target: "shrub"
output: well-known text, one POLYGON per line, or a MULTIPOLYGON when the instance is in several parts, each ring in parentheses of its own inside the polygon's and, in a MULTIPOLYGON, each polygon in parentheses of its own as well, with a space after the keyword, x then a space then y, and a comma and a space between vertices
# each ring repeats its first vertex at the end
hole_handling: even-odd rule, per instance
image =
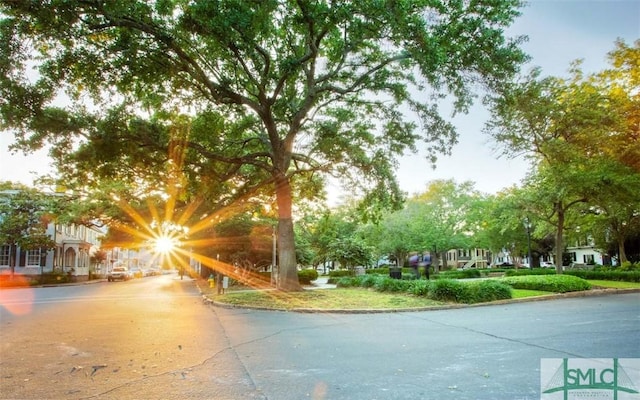
POLYGON ((640 271, 640 262, 638 263, 632 263, 628 261, 624 262, 623 262, 619 268, 620 271, 640 271))
POLYGON ((318 274, 317 270, 313 269, 302 269, 304 270, 298 271, 298 277, 300 284, 309 284, 313 281, 317 280, 318 276, 318 274))
POLYGON ((333 278, 337 278, 347 276, 352 276, 354 275, 354 271, 350 270, 335 270, 329 272, 329 277, 333 278))
POLYGON ((468 269, 466 270, 459 270, 443 271, 438 274, 433 276, 437 279, 460 279, 477 278, 481 278, 481 272, 477 269, 468 269))
POLYGON ((342 288, 356 287, 360 286, 358 280, 354 277, 346 276, 342 276, 344 277, 338 277, 330 278, 329 281, 330 283, 336 283, 337 287, 342 288), (332 278, 334 281, 332 282, 332 278))
POLYGON ((450 279, 439 279, 433 281, 430 285, 428 295, 429 298, 440 301, 457 302, 459 301, 457 300, 466 296, 462 293, 465 289, 464 284, 456 280, 450 279))
POLYGON ((413 281, 400 280, 387 277, 380 277, 375 280, 374 286, 375 290, 382 292, 398 292, 407 291, 413 281))
POLYGON ((559 293, 587 290, 591 288, 591 285, 586 280, 570 275, 531 275, 527 276, 519 276, 502 278, 500 281, 514 288, 519 289, 537 290, 554 292, 559 293))
POLYGON ((570 275, 582 278, 583 279, 606 280, 613 281, 640 282, 640 271, 624 271, 609 269, 603 269, 599 270, 595 270, 591 271, 587 270, 577 270, 565 271, 563 275, 570 275))
POLYGON ((512 298, 512 290, 510 286, 499 281, 491 279, 492 280, 485 280, 466 284, 467 288, 466 292, 467 298, 461 299, 464 302, 469 304, 487 302, 512 298))
POLYGON ((366 269, 365 272, 367 274, 372 274, 377 275, 375 274, 384 275, 388 275, 389 273, 389 268, 387 267, 379 267, 381 268, 376 268, 366 269))
POLYGON ((556 274, 556 270, 553 268, 535 268, 533 269, 527 269, 509 270, 505 271, 505 276, 516 276, 537 275, 552 275, 556 274))
POLYGON ((359 277, 360 286, 365 288, 374 287, 378 279, 383 279, 383 276, 379 275, 365 275, 359 277))
POLYGON ((428 296, 431 281, 427 280, 413 280, 410 284, 408 290, 409 293, 418 296, 428 296))

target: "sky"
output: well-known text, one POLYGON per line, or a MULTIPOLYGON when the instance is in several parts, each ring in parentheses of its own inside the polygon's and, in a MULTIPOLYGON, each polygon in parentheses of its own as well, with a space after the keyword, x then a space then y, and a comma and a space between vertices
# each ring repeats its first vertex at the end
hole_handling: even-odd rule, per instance
MULTIPOLYGON (((522 45, 523 50, 531 57, 531 61, 522 68, 525 73, 533 67, 541 67, 543 75, 566 76, 571 62, 577 59, 583 59, 582 69, 587 73, 599 71, 608 67, 606 56, 614 47, 615 40, 621 37, 628 45, 640 39, 640 0, 532 0, 522 10, 522 14, 507 32, 508 36, 527 35, 529 40, 522 45)), ((438 179, 452 179, 459 183, 466 181, 475 182, 475 188, 485 193, 496 193, 507 187, 519 184, 529 169, 525 160, 500 157, 497 148, 482 131, 489 114, 482 106, 474 106, 467 115, 457 116, 452 120, 457 127, 460 137, 450 156, 440 156, 434 170, 423 155, 418 154, 402 156, 397 173, 401 189, 411 195, 424 191, 430 181, 438 179)), ((36 175, 47 173, 52 169, 45 149, 29 155, 9 153, 8 147, 13 140, 10 134, 0 131, 0 181, 12 181, 30 185, 36 175)))

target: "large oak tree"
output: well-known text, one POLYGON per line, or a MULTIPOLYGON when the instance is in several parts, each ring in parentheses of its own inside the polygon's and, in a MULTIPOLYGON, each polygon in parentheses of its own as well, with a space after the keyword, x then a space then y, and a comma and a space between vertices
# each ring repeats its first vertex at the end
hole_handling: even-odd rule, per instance
MULTIPOLYGON (((536 191, 529 208, 532 213, 537 210, 539 218, 555 225, 555 249, 558 274, 562 272, 563 237, 565 230, 576 228, 567 224, 568 214, 581 206, 588 205, 609 216, 612 230, 623 247, 624 235, 615 225, 640 211, 640 181, 638 135, 638 113, 640 102, 637 69, 640 56, 640 40, 631 47, 619 41, 610 56, 612 67, 598 74, 584 75, 578 62, 572 66, 570 78, 542 77, 537 69, 519 82, 507 86, 504 92, 492 102, 492 116, 485 129, 503 148, 506 155, 526 154, 533 162, 534 170, 528 182, 536 191)), ((624 260, 624 248, 620 247, 620 259, 624 260)))
POLYGON ((278 234, 280 269, 278 287, 285 290, 298 290, 292 212, 296 186, 318 188, 318 177, 330 172, 344 179, 371 205, 394 205, 402 199, 394 177, 395 159, 423 139, 430 158, 449 151, 457 136, 451 124, 439 114, 438 102, 452 94, 456 111, 465 111, 472 101, 474 89, 491 90, 513 74, 525 57, 517 47, 519 39, 505 39, 504 30, 517 17, 520 0, 447 1, 443 0, 345 1, 323 0, 157 0, 1 0, 0 9, 0 108, 4 128, 12 128, 23 148, 33 149, 48 143, 68 186, 75 183, 98 188, 105 179, 126 182, 132 193, 143 193, 169 179, 186 201, 196 194, 213 206, 249 196, 258 188, 272 188, 279 217, 278 234), (67 106, 59 102, 62 92, 68 97, 67 106))

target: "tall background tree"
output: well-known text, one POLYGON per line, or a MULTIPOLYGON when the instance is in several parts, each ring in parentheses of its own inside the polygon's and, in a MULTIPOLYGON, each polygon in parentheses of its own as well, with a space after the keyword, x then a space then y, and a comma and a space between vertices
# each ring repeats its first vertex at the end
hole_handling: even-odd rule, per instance
MULTIPOLYGON (((532 159, 533 170, 528 185, 535 187, 535 195, 530 208, 540 218, 554 224, 557 271, 561 273, 565 229, 575 227, 567 224, 567 215, 584 205, 596 206, 603 214, 609 209, 612 223, 640 210, 640 172, 637 167, 638 150, 637 141, 638 132, 637 117, 640 101, 637 74, 640 46, 640 40, 630 47, 622 42, 616 43, 616 48, 610 55, 612 68, 597 74, 586 75, 581 71, 579 62, 571 66, 569 78, 541 77, 537 69, 519 82, 506 86, 502 96, 496 97, 492 103, 492 116, 485 129, 503 148, 507 155, 526 154, 532 159)), ((622 234, 618 242, 625 243, 622 234)), ((624 258, 624 250, 619 255, 624 258)))
POLYGON ((363 210, 373 212, 379 207, 396 207, 402 198, 394 176, 395 158, 424 140, 427 154, 447 153, 456 140, 455 128, 441 116, 437 103, 451 93, 455 111, 467 111, 476 88, 491 91, 512 75, 526 56, 517 48, 519 39, 505 39, 504 32, 519 13, 520 0, 435 1, 425 0, 379 2, 314 0, 217 1, 199 0, 150 1, 134 0, 1 0, 0 9, 0 109, 3 127, 17 134, 19 147, 32 150, 49 143, 66 185, 91 190, 105 185, 105 181, 127 182, 126 194, 133 196, 160 187, 188 203, 195 197, 215 208, 269 188, 278 207, 279 289, 300 290, 297 279, 292 212, 294 197, 304 193, 316 196, 324 173, 335 173, 364 199, 363 210), (63 93, 68 97, 67 107, 58 101, 63 93))

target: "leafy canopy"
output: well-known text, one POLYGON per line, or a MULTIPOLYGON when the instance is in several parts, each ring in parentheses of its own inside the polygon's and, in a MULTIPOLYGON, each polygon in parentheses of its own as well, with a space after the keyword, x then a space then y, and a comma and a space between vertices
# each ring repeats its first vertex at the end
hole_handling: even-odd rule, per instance
POLYGON ((278 231, 283 278, 295 289, 296 269, 292 215, 294 195, 318 196, 325 173, 344 179, 353 193, 362 194, 367 214, 381 207, 397 207, 403 199, 393 173, 397 157, 422 141, 430 159, 448 151, 458 138, 452 125, 439 113, 438 102, 452 93, 456 111, 466 111, 477 89, 494 90, 513 75, 526 57, 517 47, 520 39, 505 39, 504 32, 518 14, 521 0, 446 1, 442 0, 381 1, 239 0, 171 0, 154 1, 132 0, 1 0, 0 9, 0 112, 3 128, 12 128, 18 138, 18 147, 33 149, 49 144, 67 186, 97 188, 116 182, 124 183, 126 194, 132 197, 159 188, 188 202, 196 196, 215 207, 270 190, 275 194, 280 221, 278 231))

